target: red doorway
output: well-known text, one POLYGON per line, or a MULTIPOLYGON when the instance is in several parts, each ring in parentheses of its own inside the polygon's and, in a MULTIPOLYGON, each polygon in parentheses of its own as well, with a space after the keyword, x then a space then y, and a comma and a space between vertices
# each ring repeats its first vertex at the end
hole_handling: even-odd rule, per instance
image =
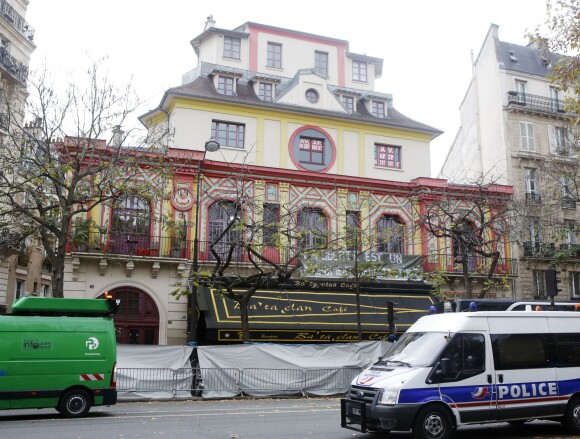
POLYGON ((109 291, 114 299, 120 299, 120 306, 114 318, 114 322, 117 336, 117 343, 124 344, 133 344, 156 345, 159 343, 159 312, 154 302, 148 294, 136 288, 126 287, 122 287, 109 291))

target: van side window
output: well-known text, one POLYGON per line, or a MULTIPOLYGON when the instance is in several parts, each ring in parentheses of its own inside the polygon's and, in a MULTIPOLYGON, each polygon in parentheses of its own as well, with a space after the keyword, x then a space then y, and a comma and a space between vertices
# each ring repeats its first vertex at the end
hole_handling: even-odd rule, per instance
POLYGON ((491 336, 494 364, 496 370, 527 369, 544 368, 553 366, 554 354, 550 355, 549 336, 541 334, 497 334, 491 336))
POLYGON ((557 367, 580 367, 580 334, 558 334, 554 337, 556 344, 556 349, 557 367))
POLYGON ((449 360, 449 369, 445 375, 445 381, 452 381, 461 380, 482 373, 485 369, 485 343, 483 334, 456 334, 449 343, 440 358, 449 360))

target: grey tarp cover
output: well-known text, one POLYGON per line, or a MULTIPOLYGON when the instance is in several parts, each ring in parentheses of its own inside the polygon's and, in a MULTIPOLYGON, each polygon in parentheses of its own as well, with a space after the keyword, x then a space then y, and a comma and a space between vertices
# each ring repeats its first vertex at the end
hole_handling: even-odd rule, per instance
POLYGON ((230 397, 241 393, 257 396, 289 395, 300 393, 307 393, 319 395, 327 395, 345 392, 352 379, 358 374, 358 370, 375 361, 391 347, 391 343, 382 341, 371 342, 312 345, 252 344, 217 346, 202 346, 197 348, 203 387, 202 397, 207 398, 230 397))
POLYGON ((151 346, 118 344, 117 349, 117 368, 116 379, 119 399, 140 399, 144 398, 159 399, 172 398, 180 396, 191 396, 193 376, 190 363, 190 358, 193 348, 189 346, 151 346), (177 389, 174 395, 173 389, 177 389))

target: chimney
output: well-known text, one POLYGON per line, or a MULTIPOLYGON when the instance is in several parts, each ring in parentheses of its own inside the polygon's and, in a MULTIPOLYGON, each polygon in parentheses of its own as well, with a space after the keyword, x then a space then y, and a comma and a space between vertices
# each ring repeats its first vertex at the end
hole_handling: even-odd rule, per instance
POLYGON ((541 36, 537 33, 533 39, 532 38, 528 46, 529 47, 540 50, 541 52, 545 54, 549 53, 549 50, 548 39, 541 36))
POLYGON ((120 125, 117 125, 113 127, 112 133, 113 135, 111 141, 112 146, 117 147, 121 146, 124 140, 124 136, 125 132, 121 129, 120 125))
POLYGON ((213 15, 211 15, 207 17, 207 20, 205 24, 204 31, 205 31, 215 26, 216 22, 213 17, 213 15))

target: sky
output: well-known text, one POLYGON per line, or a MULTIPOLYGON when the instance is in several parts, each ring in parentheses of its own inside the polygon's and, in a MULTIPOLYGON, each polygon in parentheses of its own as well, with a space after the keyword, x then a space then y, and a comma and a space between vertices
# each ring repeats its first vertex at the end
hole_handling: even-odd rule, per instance
POLYGON ((25 20, 35 29, 35 43, 37 47, 32 56, 30 68, 34 70, 44 65, 55 74, 70 78, 86 69, 92 62, 106 56, 110 78, 121 86, 131 82, 143 104, 138 116, 156 107, 167 89, 181 84, 182 75, 196 67, 197 59, 190 41, 201 33, 208 16, 213 15, 218 28, 232 29, 248 21, 346 40, 351 52, 382 58, 384 62, 382 77, 376 81, 375 91, 392 94, 395 108, 412 118, 445 132, 431 143, 431 175, 436 178, 459 127, 459 108, 471 79, 471 51, 476 57, 492 22, 499 25, 499 40, 522 45, 527 44, 526 31, 532 31, 544 22, 546 14, 545 0, 367 0, 363 3, 314 0, 294 0, 287 2, 252 0, 239 1, 153 0, 30 0, 25 20))

